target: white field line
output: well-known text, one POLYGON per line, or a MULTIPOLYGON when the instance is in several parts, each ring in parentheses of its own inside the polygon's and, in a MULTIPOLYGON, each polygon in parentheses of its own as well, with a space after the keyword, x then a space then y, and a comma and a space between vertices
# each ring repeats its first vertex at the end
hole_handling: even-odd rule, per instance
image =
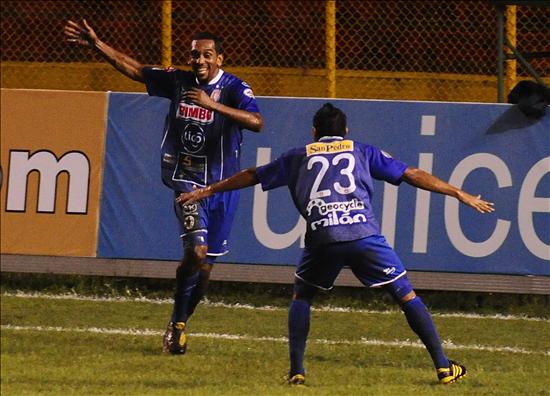
MULTIPOLYGON (((131 328, 127 329, 116 328, 78 327, 69 328, 65 327, 1 325, 1 330, 43 332, 93 333, 110 335, 155 336, 161 337, 164 333, 164 331, 131 328)), ((362 338, 359 340, 338 340, 316 339, 309 339, 308 342, 313 343, 329 345, 372 345, 376 346, 424 348, 424 345, 420 341, 400 340, 389 341, 374 339, 362 338)), ((522 348, 504 346, 500 347, 481 345, 457 345, 449 341, 443 341, 444 349, 469 350, 532 355, 543 355, 550 356, 550 351, 535 351, 522 348)), ((287 337, 257 337, 246 335, 225 334, 211 333, 191 333, 188 338, 195 338, 220 339, 240 341, 275 342, 288 343, 287 337)))
MULTIPOLYGON (((141 302, 155 304, 173 304, 173 299, 153 299, 142 297, 110 297, 84 296, 72 293, 65 294, 28 293, 19 291, 15 293, 3 293, 2 296, 11 297, 50 299, 104 302, 141 302)), ((502 314, 489 315, 462 313, 432 313, 433 317, 452 318, 479 319, 514 320, 544 322, 550 322, 550 319, 535 317, 529 317, 521 315, 500 315, 502 314)), ((221 302, 212 302, 205 298, 200 304, 209 307, 217 307, 233 309, 241 309, 263 311, 286 311, 287 307, 263 306, 256 306, 238 303, 232 304, 221 302)), ((367 310, 344 307, 325 306, 319 307, 312 307, 312 311, 325 312, 361 313, 368 314, 402 314, 397 308, 394 310, 367 310)))

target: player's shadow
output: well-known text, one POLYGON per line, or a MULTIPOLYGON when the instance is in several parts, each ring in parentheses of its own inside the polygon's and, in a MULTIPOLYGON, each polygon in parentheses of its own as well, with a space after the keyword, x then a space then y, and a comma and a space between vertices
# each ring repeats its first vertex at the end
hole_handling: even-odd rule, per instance
POLYGON ((487 135, 504 133, 512 130, 523 129, 535 124, 541 119, 527 116, 519 109, 518 105, 514 105, 507 110, 487 129, 486 133, 487 135))

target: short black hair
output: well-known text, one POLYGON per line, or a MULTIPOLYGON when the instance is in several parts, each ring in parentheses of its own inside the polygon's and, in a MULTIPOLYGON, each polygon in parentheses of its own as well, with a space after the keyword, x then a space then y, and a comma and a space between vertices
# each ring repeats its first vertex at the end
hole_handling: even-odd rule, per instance
POLYGON ((313 118, 313 125, 316 130, 317 139, 324 136, 346 136, 347 118, 344 112, 329 103, 325 103, 315 114, 313 118))
POLYGON ((213 40, 215 44, 215 49, 218 54, 222 54, 222 41, 221 37, 210 32, 206 31, 202 31, 202 32, 197 33, 192 36, 191 41, 200 40, 213 40))

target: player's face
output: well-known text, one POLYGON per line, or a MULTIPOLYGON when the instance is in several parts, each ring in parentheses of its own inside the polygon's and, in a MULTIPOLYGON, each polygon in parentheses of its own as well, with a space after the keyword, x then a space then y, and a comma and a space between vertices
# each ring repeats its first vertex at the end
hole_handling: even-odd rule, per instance
POLYGON ((213 79, 217 75, 218 71, 222 64, 223 60, 223 55, 216 52, 214 40, 193 40, 191 46, 191 51, 188 63, 192 68, 193 71, 199 82, 206 83, 213 79))

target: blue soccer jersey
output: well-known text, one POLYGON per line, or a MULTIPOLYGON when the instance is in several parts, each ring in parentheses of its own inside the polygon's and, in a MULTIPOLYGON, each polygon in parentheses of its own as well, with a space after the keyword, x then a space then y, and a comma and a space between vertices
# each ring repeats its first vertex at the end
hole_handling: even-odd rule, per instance
POLYGON ((143 73, 149 95, 164 97, 172 101, 167 117, 164 136, 161 148, 162 179, 165 184, 176 191, 190 191, 193 185, 204 186, 215 182, 232 175, 240 170, 240 156, 242 140, 242 129, 237 123, 218 113, 203 108, 183 99, 183 94, 191 88, 198 87, 203 90, 214 100, 227 106, 251 112, 259 112, 255 97, 247 84, 235 76, 220 70, 217 76, 207 84, 200 84, 192 72, 173 69, 164 69, 145 67, 143 73))
POLYGON ((257 168, 257 174, 264 191, 287 185, 295 205, 307 223, 305 245, 310 248, 329 243, 355 240, 380 233, 379 225, 374 215, 371 203, 373 192, 373 178, 398 185, 408 165, 397 160, 375 147, 359 142, 338 137, 324 137, 317 142, 288 151, 269 164, 257 168))

